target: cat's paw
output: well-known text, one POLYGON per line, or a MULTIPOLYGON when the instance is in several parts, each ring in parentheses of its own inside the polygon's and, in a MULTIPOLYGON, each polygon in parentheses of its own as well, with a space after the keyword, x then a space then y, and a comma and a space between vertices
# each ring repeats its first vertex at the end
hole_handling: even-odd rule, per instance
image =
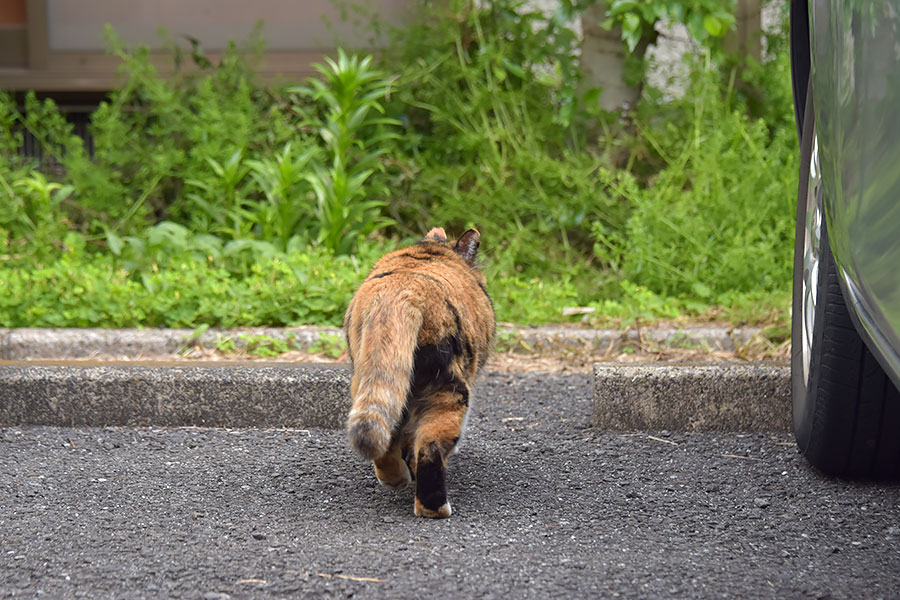
POLYGON ((405 462, 400 459, 388 455, 377 460, 373 464, 376 477, 380 484, 384 487, 394 490, 400 490, 405 488, 411 483, 412 479, 409 469, 405 462))
POLYGON ((381 485, 386 488, 394 490, 401 490, 407 487, 412 481, 408 470, 404 473, 402 473, 392 478, 386 478, 382 479, 376 471, 376 477, 381 485))
POLYGON ((415 515, 430 518, 445 518, 450 517, 452 513, 452 509, 449 501, 446 502, 436 510, 429 509, 423 506, 418 498, 415 498, 414 509, 415 515))

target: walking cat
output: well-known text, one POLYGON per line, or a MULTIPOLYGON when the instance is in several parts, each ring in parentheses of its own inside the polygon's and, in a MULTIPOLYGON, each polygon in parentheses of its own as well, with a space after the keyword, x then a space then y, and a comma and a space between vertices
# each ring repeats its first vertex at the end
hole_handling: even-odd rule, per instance
POLYGON ((351 387, 352 405, 347 422, 348 441, 360 456, 373 460, 377 480, 388 488, 401 489, 415 479, 415 515, 442 519, 451 515, 451 506, 447 498, 445 469, 449 455, 455 451, 466 420, 473 380, 488 358, 495 331, 494 307, 485 287, 485 278, 475 261, 481 238, 477 229, 467 230, 455 244, 448 241, 444 228, 433 228, 422 240, 410 247, 392 252, 380 259, 356 292, 346 312, 344 323, 353 369, 351 387))

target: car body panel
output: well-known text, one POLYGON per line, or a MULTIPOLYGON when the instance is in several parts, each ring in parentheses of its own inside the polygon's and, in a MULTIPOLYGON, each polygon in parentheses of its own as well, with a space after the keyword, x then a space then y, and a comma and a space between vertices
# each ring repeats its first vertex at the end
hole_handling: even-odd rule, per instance
POLYGON ((845 301, 852 306, 862 334, 894 382, 900 385, 900 218, 900 68, 900 0, 842 2, 838 0, 810 0, 811 79, 826 215, 831 246, 842 278, 845 301))

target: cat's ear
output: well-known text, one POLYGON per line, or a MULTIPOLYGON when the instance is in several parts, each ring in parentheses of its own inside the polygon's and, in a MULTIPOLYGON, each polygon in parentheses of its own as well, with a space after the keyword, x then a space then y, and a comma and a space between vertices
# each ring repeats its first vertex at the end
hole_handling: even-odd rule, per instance
POLYGON ((480 242, 480 233, 474 228, 465 232, 458 240, 454 248, 458 255, 462 257, 466 262, 473 266, 475 265, 480 242))
POLYGON ((424 242, 431 242, 446 243, 448 240, 445 231, 442 227, 435 227, 430 230, 422 240, 424 242))

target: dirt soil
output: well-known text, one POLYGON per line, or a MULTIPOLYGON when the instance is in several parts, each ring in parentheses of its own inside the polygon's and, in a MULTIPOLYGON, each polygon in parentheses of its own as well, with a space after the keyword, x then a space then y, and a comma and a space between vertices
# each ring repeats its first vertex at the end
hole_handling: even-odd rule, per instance
MULTIPOLYGON (((489 371, 505 373, 539 372, 554 373, 591 373, 593 364, 597 362, 667 362, 690 363, 763 361, 784 364, 790 360, 790 343, 776 346, 765 340, 752 342, 732 352, 716 351, 706 349, 669 347, 653 343, 634 344, 621 350, 605 351, 595 348, 563 348, 557 347, 530 351, 521 347, 510 350, 496 351, 485 367, 489 371)), ((186 364, 216 362, 279 362, 347 364, 348 360, 346 354, 336 358, 327 355, 300 351, 291 351, 275 356, 257 356, 243 352, 224 353, 215 349, 194 347, 180 354, 123 356, 111 355, 97 355, 83 360, 89 362, 182 362, 186 364)), ((79 362, 79 359, 67 359, 67 362, 79 362)))

